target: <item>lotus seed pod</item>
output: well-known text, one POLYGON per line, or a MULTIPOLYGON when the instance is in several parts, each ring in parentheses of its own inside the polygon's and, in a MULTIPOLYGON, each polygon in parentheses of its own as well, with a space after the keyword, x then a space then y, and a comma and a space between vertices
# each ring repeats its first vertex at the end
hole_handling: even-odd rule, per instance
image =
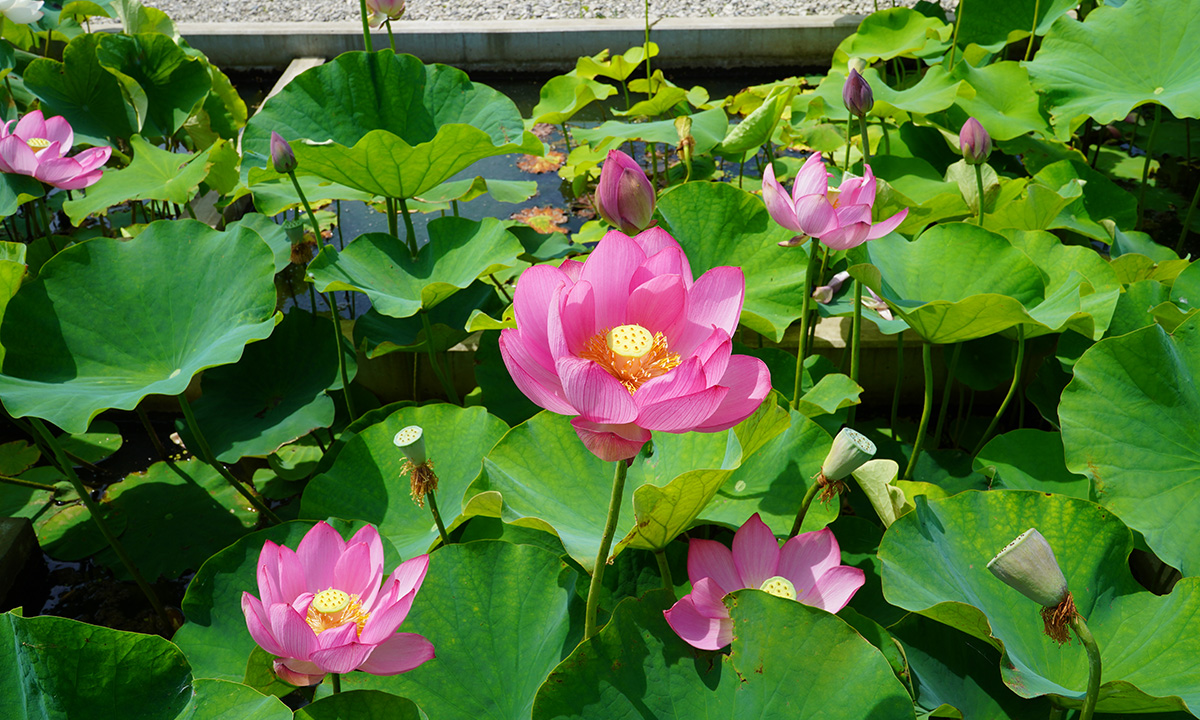
POLYGON ((1068 586, 1051 547, 1038 530, 1031 528, 1020 535, 996 555, 986 566, 999 579, 1044 607, 1055 607, 1068 595, 1068 586))
POLYGON ((876 451, 876 447, 873 442, 861 434, 848 428, 843 428, 834 439, 832 447, 822 465, 822 473, 827 481, 838 481, 845 478, 873 457, 876 451))
POLYGON ((862 58, 857 57, 849 59, 848 63, 848 69, 853 70, 861 74, 868 67, 868 63, 862 58))
POLYGON ((402 450, 406 456, 414 465, 419 466, 425 464, 427 460, 422 427, 415 425, 410 425, 399 431, 394 438, 394 444, 402 450))
POLYGON ((294 245, 304 242, 305 225, 304 221, 297 219, 289 219, 281 225, 293 246, 294 245))

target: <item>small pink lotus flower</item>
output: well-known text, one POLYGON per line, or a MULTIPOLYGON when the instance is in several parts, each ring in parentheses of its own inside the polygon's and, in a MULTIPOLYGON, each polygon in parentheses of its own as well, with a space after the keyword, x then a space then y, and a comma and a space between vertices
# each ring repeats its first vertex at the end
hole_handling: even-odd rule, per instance
POLYGON ((377 530, 367 524, 347 542, 329 524, 320 521, 306 534, 295 551, 267 540, 258 560, 257 575, 260 598, 243 592, 242 607, 250 634, 262 649, 275 656, 274 670, 281 679, 298 686, 318 684, 327 673, 346 673, 357 669, 374 675, 394 675, 408 671, 435 657, 433 645, 419 634, 395 632, 407 615, 428 568, 428 554, 401 563, 383 584, 383 547, 377 530))
POLYGON ((34 110, 21 118, 10 132, 11 121, 0 127, 0 172, 31 176, 56 188, 73 190, 87 187, 98 181, 103 173, 102 167, 111 155, 111 148, 105 147, 87 149, 70 158, 64 156, 73 146, 73 132, 69 123, 61 115, 44 119, 41 110, 34 110))
POLYGON ((799 535, 787 541, 781 549, 774 535, 756 513, 735 533, 732 551, 716 541, 692 539, 689 546, 688 571, 693 590, 664 612, 667 622, 683 640, 700 649, 717 650, 729 644, 733 637, 733 624, 722 598, 727 594, 745 588, 753 588, 835 613, 845 606, 866 580, 862 569, 840 564, 840 549, 832 532, 828 528, 799 535))
POLYGON ((872 210, 875 199, 876 181, 868 164, 864 168, 865 177, 847 177, 835 191, 828 188, 828 178, 832 175, 826 171, 820 152, 809 157, 797 175, 790 198, 781 184, 776 179, 772 164, 768 165, 763 177, 763 198, 770 215, 780 225, 794 232, 816 238, 831 250, 844 250, 888 234, 901 224, 907 215, 907 208, 879 223, 872 223, 872 210))
POLYGON ((603 166, 595 195, 597 208, 602 217, 611 225, 622 232, 631 235, 640 232, 649 226, 654 212, 656 199, 654 189, 642 168, 628 155, 619 150, 610 150, 603 166))
POLYGON ((503 330, 498 344, 513 381, 536 405, 560 414, 577 416, 571 423, 588 449, 606 462, 633 458, 655 431, 678 433, 690 431, 713 432, 729 429, 751 415, 770 391, 770 375, 762 360, 731 353, 731 337, 739 322, 746 286, 741 268, 715 267, 694 281, 684 250, 664 229, 654 227, 632 238, 614 229, 603 238, 585 262, 567 260, 559 267, 541 264, 524 271, 516 287, 514 305, 517 328, 503 330))

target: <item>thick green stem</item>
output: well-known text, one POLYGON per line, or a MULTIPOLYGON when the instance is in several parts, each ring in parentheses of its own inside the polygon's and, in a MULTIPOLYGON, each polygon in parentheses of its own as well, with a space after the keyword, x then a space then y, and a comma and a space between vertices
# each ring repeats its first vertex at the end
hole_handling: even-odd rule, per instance
MULTIPOLYGON (((399 205, 400 211, 404 220, 406 229, 406 237, 410 252, 414 260, 417 258, 418 250, 415 229, 410 214, 407 209, 405 197, 401 196, 396 198, 399 205)), ((457 218, 457 205, 455 205, 455 215, 457 218)))
POLYGON ((1025 339, 1023 325, 1017 325, 1017 354, 1013 377, 1010 387, 1000 407, 973 451, 971 456, 977 456, 998 424, 1002 416, 1012 399, 1018 387, 1022 373, 1023 362, 1025 347, 1025 339))
POLYGON ((396 46, 395 42, 391 22, 390 18, 385 21, 385 25, 387 32, 390 46, 394 54, 396 51, 396 46))
POLYGON ((604 570, 606 566, 619 515, 628 466, 626 460, 617 460, 605 527, 592 575, 585 607, 585 621, 584 640, 596 635, 596 617, 600 591, 602 584, 604 570))
POLYGON ((904 334, 901 332, 896 334, 896 374, 890 417, 890 426, 892 429, 894 440, 898 421, 898 412, 901 393, 901 388, 903 380, 904 356, 904 334))
MULTIPOLYGON (((325 295, 331 314, 331 318, 335 335, 335 349, 343 390, 343 394, 348 414, 351 421, 357 417, 353 403, 347 369, 344 354, 342 350, 342 342, 341 317, 332 291, 325 295)), ((294 172, 288 172, 289 176, 305 211, 311 225, 319 252, 323 251, 324 243, 318 222, 310 206, 294 172)), ((313 304, 314 316, 317 311, 315 300, 313 304)))
POLYGON ((45 198, 35 201, 38 207, 41 221, 44 231, 44 235, 53 253, 57 254, 58 249, 53 240, 47 209, 47 204, 45 198))
POLYGON ((217 460, 199 426, 184 393, 180 393, 177 397, 187 425, 192 435, 202 460, 211 466, 259 512, 273 524, 281 524, 281 519, 241 482, 237 480, 223 464, 217 460))
POLYGON ((57 488, 51 485, 48 485, 5 475, 0 475, 0 484, 7 484, 20 487, 24 487, 42 491, 57 492, 57 488))
MULTIPOLYGON (((852 382, 857 383, 859 377, 861 346, 862 302, 862 283, 855 280, 854 310, 851 333, 851 352, 850 375, 852 382)), ((855 420, 857 405, 851 405, 848 411, 847 424, 853 426, 855 420)))
POLYGON ((850 172, 850 161, 852 142, 852 134, 853 116, 852 114, 848 116, 846 134, 846 147, 844 167, 845 172, 850 172))
POLYGON ((1184 220, 1180 236, 1175 249, 1176 254, 1182 254, 1183 246, 1188 234, 1194 212, 1200 199, 1200 184, 1199 182, 1184 220))
POLYGON ((812 502, 820 488, 820 484, 814 478, 806 493, 799 508, 789 535, 789 539, 798 535, 802 526, 805 517, 812 502))
POLYGON ((961 17, 966 0, 960 0, 955 12, 955 20, 952 41, 952 46, 950 52, 948 69, 953 70, 959 30, 961 23, 961 17))
POLYGON ((1052 704, 1049 716, 1049 720, 1064 720, 1066 713, 1066 709, 1052 704))
POLYGON ((166 460, 168 456, 157 434, 154 430, 144 409, 140 405, 136 408, 136 412, 143 427, 155 448, 160 460, 166 460))
POLYGON ((802 289, 804 293, 802 297, 800 334, 798 339, 797 356, 792 403, 793 409, 798 409, 799 400, 802 388, 803 367, 806 353, 806 344, 808 332, 809 312, 813 275, 816 265, 817 239, 813 238, 810 242, 808 263, 802 289))
POLYGON ((330 673, 332 686, 332 692, 336 694, 341 692, 341 682, 339 673, 330 673))
POLYGON ((1102 669, 1100 654, 1095 640, 1082 617, 1077 614, 1072 617, 1070 625, 1086 650, 1089 666, 1089 674, 1087 692, 1080 716, 1080 720, 1091 720, 1096 707, 1101 681, 1101 673, 1102 669))
POLYGON ((1038 24, 1040 11, 1040 0, 1035 0, 1032 28, 1023 61, 1028 62, 1031 57, 1032 50, 1036 36, 1036 32, 1038 24))
POLYGON ((954 377, 962 347, 962 343, 956 343, 952 352, 948 368, 947 378, 943 390, 943 395, 933 438, 934 448, 938 447, 943 430, 954 381, 954 377))
POLYGON ((434 338, 432 328, 428 318, 428 313, 423 309, 419 312, 426 338, 425 346, 433 369, 449 400, 456 405, 460 403, 457 393, 449 377, 444 372, 436 356, 433 345, 434 338))
POLYGON ((1144 214, 1145 208, 1145 196, 1154 145, 1161 118, 1162 105, 1155 105, 1155 114, 1150 134, 1145 147, 1145 160, 1144 162, 1138 204, 1138 219, 1137 223, 1139 230, 1143 225, 1144 214))
POLYGON ((910 459, 904 475, 903 479, 911 481, 922 449, 933 404, 933 377, 932 344, 924 340, 922 347, 922 356, 924 372, 924 396, 923 409, 917 433, 910 459))
POLYGON ((671 572, 665 551, 660 549, 653 551, 658 565, 664 589, 670 592, 674 597, 675 591, 671 572))
POLYGON ((368 22, 368 12, 366 6, 365 0, 359 0, 360 13, 362 28, 364 47, 365 51, 369 52, 373 52, 373 48, 370 33, 370 28, 368 22))
POLYGON ((974 165, 977 183, 978 223, 981 228, 984 223, 985 201, 983 175, 982 171, 983 165, 981 163, 974 165))
POLYGON ((443 545, 449 545, 450 541, 438 508, 436 502, 435 491, 431 490, 425 494, 425 499, 428 503, 432 515, 439 533, 443 545))
POLYGON ((177 629, 178 625, 170 618, 157 594, 141 574, 121 544, 101 516, 100 508, 92 498, 88 490, 83 484, 60 446, 43 422, 38 417, 31 417, 30 421, 35 432, 54 455, 55 463, 68 479, 87 508, 92 520, 150 603, 165 629, 177 629))
POLYGON ((396 214, 396 204, 394 198, 388 197, 385 200, 385 212, 387 216, 388 230, 390 235, 397 238, 399 237, 398 230, 398 218, 396 214))
POLYGON ((864 169, 865 176, 865 167, 870 163, 870 156, 869 139, 867 121, 865 115, 858 115, 859 130, 861 138, 864 169))

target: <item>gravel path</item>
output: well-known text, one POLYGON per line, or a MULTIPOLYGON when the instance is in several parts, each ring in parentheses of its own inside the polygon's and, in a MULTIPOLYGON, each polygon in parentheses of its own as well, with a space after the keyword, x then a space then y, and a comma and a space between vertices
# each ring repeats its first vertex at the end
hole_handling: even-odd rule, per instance
MULTIPOLYGON (((644 0, 410 0, 404 21, 454 21, 556 19, 643 18, 645 9, 644 0)), ((149 0, 146 4, 160 8, 177 22, 318 21, 357 21, 359 16, 356 0, 198 0, 149 0)), ((730 17, 868 14, 877 6, 914 5, 917 0, 801 0, 795 3, 768 2, 763 0, 650 0, 651 17, 730 17)), ((953 6, 956 0, 943 0, 944 5, 953 6)))

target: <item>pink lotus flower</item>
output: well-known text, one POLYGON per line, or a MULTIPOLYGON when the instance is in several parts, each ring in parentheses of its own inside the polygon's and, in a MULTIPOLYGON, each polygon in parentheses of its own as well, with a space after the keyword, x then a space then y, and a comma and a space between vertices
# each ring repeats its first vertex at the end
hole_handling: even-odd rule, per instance
POLYGON ((525 271, 517 284, 514 305, 517 328, 502 331, 499 343, 503 359, 517 386, 537 405, 562 415, 578 415, 571 423, 588 449, 607 462, 634 457, 655 431, 678 433, 690 431, 713 432, 729 429, 753 413, 770 390, 770 375, 763 361, 731 353, 731 337, 739 322, 746 284, 740 267, 714 267, 695 281, 684 250, 664 229, 652 228, 632 238, 614 229, 603 238, 585 262, 567 260, 559 267, 540 265, 525 271))
POLYGON ((370 524, 362 528, 347 542, 329 525, 320 521, 303 537, 296 551, 265 541, 258 563, 257 576, 260 599, 244 591, 242 607, 250 634, 262 649, 275 656, 274 669, 279 678, 295 685, 317 685, 327 673, 346 673, 356 669, 376 675, 395 675, 412 669, 435 657, 433 645, 419 634, 395 632, 407 615, 428 568, 428 555, 417 556, 399 565, 383 585, 383 550, 378 532, 370 524))
POLYGON ((847 177, 835 191, 828 188, 828 178, 832 175, 826 171, 820 152, 809 157, 797 175, 790 198, 781 184, 776 179, 772 165, 768 165, 763 177, 763 198, 770 215, 780 225, 794 232, 816 238, 832 250, 844 250, 888 234, 901 224, 907 215, 907 208, 879 223, 872 223, 872 212, 876 191, 876 182, 869 165, 864 166, 865 177, 847 177))
POLYGON ((717 650, 729 644, 733 637, 733 624, 722 598, 727 594, 745 588, 755 588, 834 613, 845 606, 865 581, 865 574, 861 569, 840 564, 840 549, 832 532, 828 528, 799 535, 787 541, 781 550, 774 535, 756 513, 735 533, 732 551, 716 541, 692 539, 689 546, 688 571, 693 590, 664 612, 667 622, 683 640, 700 649, 717 650))
POLYGON ((86 149, 73 157, 64 157, 73 145, 73 132, 69 123, 61 116, 44 119, 41 110, 34 110, 21 118, 10 133, 11 121, 0 128, 0 172, 31 176, 54 187, 71 190, 88 187, 98 181, 103 173, 102 167, 111 155, 111 148, 106 147, 86 149))

